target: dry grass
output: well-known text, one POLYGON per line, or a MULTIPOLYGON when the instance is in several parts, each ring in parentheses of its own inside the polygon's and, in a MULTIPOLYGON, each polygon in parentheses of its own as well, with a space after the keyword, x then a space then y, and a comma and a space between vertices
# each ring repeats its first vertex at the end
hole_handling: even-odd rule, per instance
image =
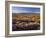
POLYGON ((38 14, 34 14, 28 15, 24 15, 18 14, 20 15, 13 16, 13 19, 20 20, 31 20, 37 22, 35 21, 40 21, 40 15, 38 14))

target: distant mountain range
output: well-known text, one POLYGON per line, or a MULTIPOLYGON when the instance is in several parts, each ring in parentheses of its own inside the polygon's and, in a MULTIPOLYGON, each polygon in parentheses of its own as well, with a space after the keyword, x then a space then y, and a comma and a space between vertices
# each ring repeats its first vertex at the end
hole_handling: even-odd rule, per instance
POLYGON ((36 15, 40 15, 40 13, 12 13, 12 16, 21 15, 32 15, 32 14, 36 15))

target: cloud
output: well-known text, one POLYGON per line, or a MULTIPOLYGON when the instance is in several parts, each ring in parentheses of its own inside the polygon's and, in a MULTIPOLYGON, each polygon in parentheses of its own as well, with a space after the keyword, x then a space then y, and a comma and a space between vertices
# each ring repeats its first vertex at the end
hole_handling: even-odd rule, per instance
POLYGON ((12 10, 13 13, 32 13, 32 11, 28 11, 20 10, 12 10))
POLYGON ((12 13, 41 13, 38 11, 34 11, 22 10, 12 10, 12 13))
POLYGON ((39 12, 33 12, 36 13, 41 13, 39 12))

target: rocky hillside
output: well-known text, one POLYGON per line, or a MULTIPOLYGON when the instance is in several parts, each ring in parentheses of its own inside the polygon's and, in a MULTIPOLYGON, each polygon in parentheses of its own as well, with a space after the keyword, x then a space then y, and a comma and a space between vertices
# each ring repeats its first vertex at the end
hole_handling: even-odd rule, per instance
POLYGON ((20 14, 16 14, 18 15, 13 14, 12 18, 12 22, 13 30, 12 28, 13 31, 18 30, 39 30, 40 28, 40 14, 24 14, 26 15, 22 14, 24 15, 20 14))

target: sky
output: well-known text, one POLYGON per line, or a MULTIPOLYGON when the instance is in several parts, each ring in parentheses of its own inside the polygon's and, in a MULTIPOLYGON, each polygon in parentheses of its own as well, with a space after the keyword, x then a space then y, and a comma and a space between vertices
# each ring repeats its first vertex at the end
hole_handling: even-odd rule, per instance
POLYGON ((40 8, 32 7, 17 7, 13 6, 12 9, 12 13, 40 13, 40 8))

